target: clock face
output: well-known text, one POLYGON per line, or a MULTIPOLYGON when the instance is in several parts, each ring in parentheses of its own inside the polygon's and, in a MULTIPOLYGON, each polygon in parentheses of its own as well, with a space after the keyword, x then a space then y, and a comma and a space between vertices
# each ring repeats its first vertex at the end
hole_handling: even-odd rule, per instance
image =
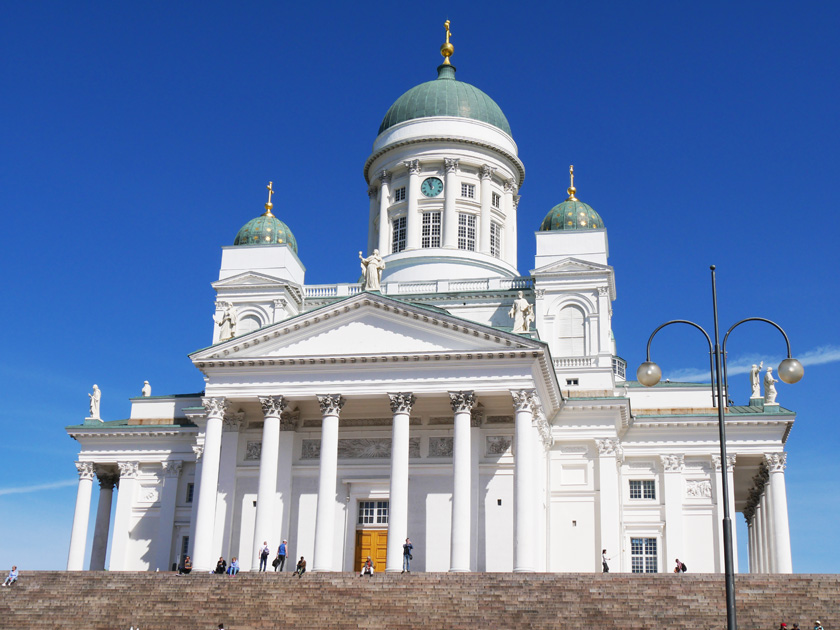
POLYGON ((436 197, 443 191, 443 183, 439 178, 433 177, 429 177, 422 182, 421 187, 421 192, 427 197, 436 197))

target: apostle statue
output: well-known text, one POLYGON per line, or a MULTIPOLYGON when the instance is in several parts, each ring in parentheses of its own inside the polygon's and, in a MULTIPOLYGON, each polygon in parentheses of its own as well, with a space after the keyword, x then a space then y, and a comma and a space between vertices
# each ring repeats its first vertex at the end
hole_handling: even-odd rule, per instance
POLYGON ((88 394, 90 401, 90 413, 89 417, 93 419, 100 419, 100 411, 101 391, 95 383, 93 386, 93 393, 88 394))
POLYGON ((360 250, 359 255, 361 263, 361 268, 364 279, 363 291, 380 291, 381 275, 385 267, 385 263, 381 257, 378 249, 374 249, 373 254, 365 259, 360 250))
POLYGON ((754 399, 761 398, 760 383, 760 372, 763 366, 763 361, 758 365, 752 364, 750 371, 751 393, 750 399, 754 399))
POLYGON ((151 387, 148 380, 146 380, 141 390, 141 393, 143 397, 150 397, 151 395, 151 387))
POLYGON ((777 404, 776 401, 777 392, 775 386, 778 380, 774 379, 772 373, 772 367, 768 367, 764 377, 764 385, 765 389, 764 400, 764 405, 773 404, 777 404))
POLYGON ((214 314, 213 319, 220 329, 218 341, 224 341, 233 338, 236 332, 236 320, 235 311, 232 304, 228 303, 221 314, 214 314))
POLYGON ((512 332, 515 333, 529 332, 531 322, 534 322, 534 312, 533 307, 524 297, 522 291, 519 291, 509 312, 509 316, 514 320, 512 332))

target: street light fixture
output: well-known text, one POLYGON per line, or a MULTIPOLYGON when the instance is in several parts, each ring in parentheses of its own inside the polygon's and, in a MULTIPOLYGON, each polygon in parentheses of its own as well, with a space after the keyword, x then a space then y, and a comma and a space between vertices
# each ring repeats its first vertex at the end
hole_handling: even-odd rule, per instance
POLYGON ((724 561, 725 573, 727 620, 727 630, 737 630, 736 617, 731 518, 729 511, 729 498, 728 476, 725 470, 727 460, 724 409, 726 402, 724 398, 724 382, 728 399, 728 383, 726 369, 726 342, 730 333, 740 324, 750 321, 761 321, 770 324, 779 330, 784 337, 787 345, 787 358, 782 361, 777 372, 782 381, 789 384, 797 383, 804 376, 804 369, 799 361, 791 357, 790 343, 785 331, 777 324, 765 318, 747 318, 736 323, 727 332, 724 338, 722 351, 719 342, 719 333, 716 289, 715 266, 710 266, 711 276, 714 329, 714 344, 706 331, 696 323, 686 320, 671 320, 659 326, 650 336, 647 346, 646 361, 641 364, 637 371, 637 380, 646 387, 655 386, 662 378, 661 368, 650 359, 650 349, 653 338, 663 327, 679 323, 689 325, 701 331, 709 344, 710 356, 710 372, 713 384, 712 390, 713 404, 718 410, 718 418, 721 461, 725 471, 721 476, 722 484, 724 561))

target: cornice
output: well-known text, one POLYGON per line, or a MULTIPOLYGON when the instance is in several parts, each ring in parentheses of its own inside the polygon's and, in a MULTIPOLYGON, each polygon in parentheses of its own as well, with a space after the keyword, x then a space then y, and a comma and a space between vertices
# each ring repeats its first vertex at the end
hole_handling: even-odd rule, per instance
POLYGON ((383 155, 395 149, 416 144, 420 144, 436 142, 450 142, 475 146, 492 150, 500 154, 510 161, 515 167, 518 173, 518 186, 520 189, 525 178, 525 169, 523 164, 517 156, 495 144, 487 142, 483 142, 464 137, 452 136, 433 136, 435 137, 415 138, 408 139, 388 145, 373 153, 366 161, 363 171, 366 183, 370 184, 369 170, 374 161, 383 155))
POLYGON ((165 437, 190 435, 198 432, 198 427, 183 427, 177 430, 167 429, 154 430, 147 427, 138 427, 139 430, 133 430, 127 427, 122 427, 109 430, 108 428, 88 429, 68 430, 68 435, 76 440, 80 437, 89 438, 152 437, 165 437))

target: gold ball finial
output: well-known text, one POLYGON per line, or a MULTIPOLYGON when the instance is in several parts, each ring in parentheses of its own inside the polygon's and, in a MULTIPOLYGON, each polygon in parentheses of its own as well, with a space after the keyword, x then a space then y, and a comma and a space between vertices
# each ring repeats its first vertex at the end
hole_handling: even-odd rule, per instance
POLYGON ((574 166, 570 165, 569 169, 570 177, 570 187, 566 190, 569 196, 566 200, 577 200, 576 196, 575 198, 576 189, 574 185, 574 166))
POLYGON ((265 207, 266 211, 263 216, 267 216, 272 217, 274 216, 271 211, 273 207, 271 200, 272 194, 274 193, 273 188, 273 182, 270 181, 267 187, 268 191, 268 200, 264 207, 265 207))
POLYGON ((454 46, 449 42, 451 34, 450 29, 450 21, 446 20, 444 24, 446 32, 446 42, 442 45, 440 50, 441 54, 444 58, 444 65, 450 65, 449 57, 454 53, 454 46))

